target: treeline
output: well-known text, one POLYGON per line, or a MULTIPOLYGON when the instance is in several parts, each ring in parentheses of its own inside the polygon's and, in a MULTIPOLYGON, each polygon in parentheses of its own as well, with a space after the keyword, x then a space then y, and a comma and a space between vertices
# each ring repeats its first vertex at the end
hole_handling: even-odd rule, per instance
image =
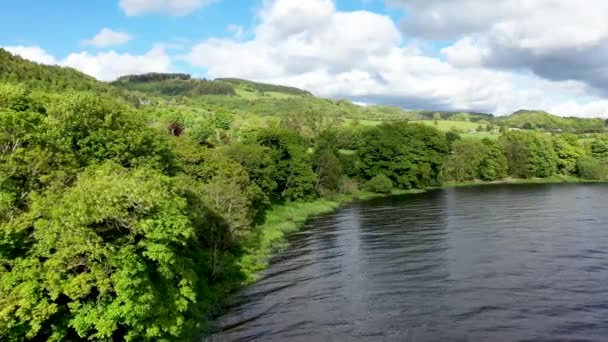
POLYGON ((218 81, 212 81, 201 79, 177 78, 170 78, 162 79, 165 77, 170 77, 166 74, 148 74, 139 76, 128 76, 127 79, 111 83, 118 88, 135 91, 157 96, 174 96, 195 97, 207 95, 222 95, 231 96, 236 95, 234 88, 229 83, 218 81), (129 80, 135 77, 135 81, 129 80), (154 78, 161 78, 161 80, 157 80, 154 78))
POLYGON ((599 137, 586 146, 581 145, 576 136, 571 134, 550 135, 541 133, 516 131, 504 133, 497 142, 489 139, 459 139, 453 142, 452 151, 446 164, 446 178, 458 182, 478 180, 490 181, 508 177, 524 179, 539 178, 546 178, 556 175, 572 176, 592 180, 606 180, 608 176, 608 137, 599 137))
POLYGON ((495 118, 493 114, 482 113, 468 112, 460 112, 438 111, 412 111, 412 113, 415 113, 421 116, 425 119, 432 120, 438 120, 436 119, 445 120, 461 121, 476 122, 484 121, 487 122, 491 122, 495 118))
POLYGON ((158 107, 137 111, 109 99, 84 92, 44 97, 21 86, 0 84, 0 276, 0 335, 9 340, 150 339, 191 339, 222 298, 246 277, 238 261, 255 246, 268 208, 286 203, 357 192, 358 186, 382 173, 389 177, 397 189, 440 185, 442 166, 447 156, 447 141, 444 135, 429 126, 396 123, 365 131, 349 142, 361 150, 359 156, 339 152, 338 133, 330 122, 320 127, 312 120, 288 121, 273 127, 262 127, 240 131, 232 127, 234 117, 228 112, 215 108, 183 114, 180 110, 158 107))
POLYGON ((520 110, 509 116, 495 118, 494 123, 498 125, 529 130, 533 130, 538 129, 550 132, 588 133, 594 133, 605 132, 606 120, 595 118, 560 117, 541 111, 520 110))
POLYGON ((131 75, 127 75, 119 77, 115 82, 155 82, 169 80, 177 79, 182 80, 190 80, 192 75, 181 73, 145 73, 147 74, 131 75))
POLYGON ((455 134, 443 134, 433 127, 403 122, 388 123, 374 127, 344 125, 313 110, 297 113, 272 125, 257 127, 237 125, 234 113, 221 107, 191 108, 152 104, 139 111, 105 97, 82 91, 46 96, 23 86, 1 84, 0 89, 0 334, 5 340, 191 340, 224 297, 247 277, 241 261, 262 242, 262 225, 270 208, 318 198, 358 194, 361 189, 388 194, 395 189, 411 189, 438 186, 447 178, 462 181, 477 179, 493 180, 505 177, 548 177, 555 173, 574 174, 587 178, 604 178, 608 156, 608 139, 599 139, 585 148, 569 135, 552 136, 535 133, 509 132, 498 141, 461 139, 455 134))

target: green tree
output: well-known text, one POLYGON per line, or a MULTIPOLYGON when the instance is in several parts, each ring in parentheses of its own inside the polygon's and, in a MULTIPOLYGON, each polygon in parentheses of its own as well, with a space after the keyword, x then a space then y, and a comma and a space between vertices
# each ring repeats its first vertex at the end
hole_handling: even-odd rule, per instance
POLYGON ((195 229, 188 218, 186 201, 179 196, 171 180, 157 172, 144 169, 129 171, 115 164, 91 168, 80 176, 74 187, 64 193, 50 192, 33 200, 31 211, 2 226, 2 246, 20 241, 22 251, 0 249, 0 335, 10 339, 64 340, 85 339, 176 339, 198 324, 199 314, 198 301, 204 302, 204 294, 208 285, 195 257, 198 244, 195 229))
POLYGON ((553 137, 553 144, 557 157, 557 167, 559 173, 567 175, 576 173, 577 166, 577 162, 585 153, 583 149, 578 142, 577 136, 572 134, 561 134, 553 137))
POLYGON ((507 160, 505 156, 505 152, 502 145, 497 141, 485 138, 481 141, 484 146, 484 157, 480 163, 479 175, 482 180, 489 181, 504 178, 507 176, 508 167, 507 160))
POLYGON ((343 172, 338 148, 338 139, 336 133, 331 130, 325 130, 319 134, 313 155, 312 156, 312 165, 317 177, 317 183, 316 185, 317 191, 322 191, 327 190, 331 192, 334 192, 339 190, 343 172))
POLYGON ((555 174, 557 170, 557 157, 550 137, 539 133, 513 131, 515 132, 509 132, 501 136, 500 141, 505 150, 507 160, 509 167, 509 174, 519 178, 531 178, 535 177, 544 178, 549 177, 555 174))
POLYGON ((480 165, 485 156, 484 151, 485 146, 482 142, 476 139, 464 139, 454 142, 452 148, 452 152, 447 161, 446 166, 446 171, 448 178, 459 182, 468 181, 480 178, 480 165))
POLYGON ((576 166, 577 172, 579 177, 584 179, 595 180, 604 180, 608 179, 608 165, 598 160, 591 157, 586 156, 579 159, 576 166))
POLYGON ((263 129, 258 132, 257 137, 257 142, 261 145, 271 149, 271 154, 275 168, 275 179, 277 183, 277 198, 281 200, 313 199, 316 195, 315 186, 317 179, 312 167, 309 154, 307 153, 308 145, 305 139, 296 132, 283 129, 263 129))
POLYGON ((604 136, 603 136, 596 138, 591 145, 591 151, 592 157, 601 161, 607 161, 608 163, 608 137, 604 136))
POLYGON ((411 124, 404 122, 385 124, 370 129, 362 133, 359 143, 358 152, 360 159, 360 171, 363 178, 368 180, 379 174, 383 174, 392 180, 397 187, 402 189, 421 188, 439 184, 443 166, 448 152, 447 142, 445 136, 435 128, 420 124, 411 124))

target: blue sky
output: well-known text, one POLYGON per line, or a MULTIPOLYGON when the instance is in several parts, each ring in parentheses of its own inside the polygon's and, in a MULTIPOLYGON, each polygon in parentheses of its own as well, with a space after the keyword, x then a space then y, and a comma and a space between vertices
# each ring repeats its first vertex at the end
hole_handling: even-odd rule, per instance
POLYGON ((393 104, 408 108, 470 110, 507 114, 521 108, 544 109, 562 115, 608 117, 608 74, 604 66, 608 53, 608 28, 602 13, 608 13, 608 2, 601 0, 588 0, 584 7, 574 0, 528 0, 523 8, 518 0, 307 0, 111 0, 98 1, 64 0, 43 1, 3 0, 0 6, 0 47, 36 62, 74 67, 101 80, 111 80, 125 73, 163 72, 187 72, 200 77, 239 77, 303 87, 320 96, 349 99, 360 102, 393 104))

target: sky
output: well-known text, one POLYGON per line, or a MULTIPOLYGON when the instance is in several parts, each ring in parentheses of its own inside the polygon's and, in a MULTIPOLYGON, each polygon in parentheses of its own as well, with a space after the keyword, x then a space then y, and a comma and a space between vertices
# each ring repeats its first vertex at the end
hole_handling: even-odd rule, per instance
POLYGON ((0 47, 34 62, 72 67, 104 81, 113 80, 122 75, 152 72, 185 72, 199 78, 236 77, 303 88, 323 97, 349 99, 358 103, 395 105, 410 109, 479 111, 505 115, 520 109, 538 109, 564 116, 608 118, 608 62, 608 0, 236 0, 113 0, 93 1, 71 0, 3 0, 0 4, 0 47))

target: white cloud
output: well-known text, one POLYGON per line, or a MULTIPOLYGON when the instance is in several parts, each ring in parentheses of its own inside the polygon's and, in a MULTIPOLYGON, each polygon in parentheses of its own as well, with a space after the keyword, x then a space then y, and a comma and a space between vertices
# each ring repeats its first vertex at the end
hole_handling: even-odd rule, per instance
POLYGON ((171 71, 171 59, 163 47, 159 45, 142 55, 135 55, 127 53, 118 53, 114 51, 95 53, 94 54, 86 52, 72 53, 62 59, 57 59, 40 47, 12 46, 3 47, 8 51, 32 61, 44 64, 49 64, 72 67, 100 80, 107 81, 113 80, 120 76, 127 74, 138 74, 150 72, 166 72, 171 71))
POLYGON ((577 80, 594 87, 596 91, 608 95, 608 71, 605 66, 605 61, 608 57, 608 24, 604 14, 608 12, 608 2, 601 0, 588 0, 583 3, 572 0, 498 0, 494 1, 478 0, 451 1, 447 0, 389 0, 393 3, 406 7, 407 15, 402 21, 402 28, 405 34, 428 39, 457 39, 457 43, 442 50, 443 55, 452 64, 459 67, 481 66, 496 69, 529 70, 546 79, 560 81, 577 80))
POLYGON ((514 44, 524 48, 551 49, 577 47, 595 44, 608 37, 608 25, 604 15, 608 10, 608 2, 601 0, 586 0, 583 4, 578 1, 570 0, 497 0, 493 1, 481 0, 388 0, 392 3, 406 7, 408 14, 401 24, 406 33, 429 38, 457 38, 465 34, 493 32, 514 44))
POLYGON ((114 31, 108 28, 104 28, 91 39, 84 40, 82 43, 84 45, 89 45, 101 48, 111 46, 123 45, 133 39, 129 34, 122 32, 114 31))
MULTIPOLYGON (((275 0, 265 2, 259 14, 259 23, 254 30, 254 38, 242 41, 230 38, 205 40, 196 45, 183 58, 191 64, 206 69, 211 77, 226 77, 235 76, 305 88, 319 95, 336 98, 346 97, 358 102, 395 104, 411 108, 438 109, 467 109, 506 114, 522 108, 552 108, 564 115, 607 115, 604 100, 589 95, 589 89, 583 82, 546 80, 532 73, 495 69, 484 66, 485 59, 493 52, 481 43, 487 38, 481 35, 472 35, 443 50, 447 60, 427 55, 415 46, 403 45, 403 37, 395 23, 387 16, 365 11, 344 12, 337 10, 331 0, 311 0, 305 1, 275 0), (576 101, 584 96, 585 102, 576 101)), ((529 44, 552 45, 541 40, 534 43, 529 44)), ((486 6, 489 14, 492 6, 486 6)), ((446 5, 454 2, 445 0, 446 5)))
POLYGON ((52 65, 57 63, 54 57, 47 52, 39 46, 5 46, 1 47, 8 51, 23 58, 39 63, 52 65))
POLYGON ((218 0, 120 0, 120 6, 125 13, 129 16, 134 16, 155 13, 174 15, 180 16, 188 14, 204 6, 206 6, 218 0))

